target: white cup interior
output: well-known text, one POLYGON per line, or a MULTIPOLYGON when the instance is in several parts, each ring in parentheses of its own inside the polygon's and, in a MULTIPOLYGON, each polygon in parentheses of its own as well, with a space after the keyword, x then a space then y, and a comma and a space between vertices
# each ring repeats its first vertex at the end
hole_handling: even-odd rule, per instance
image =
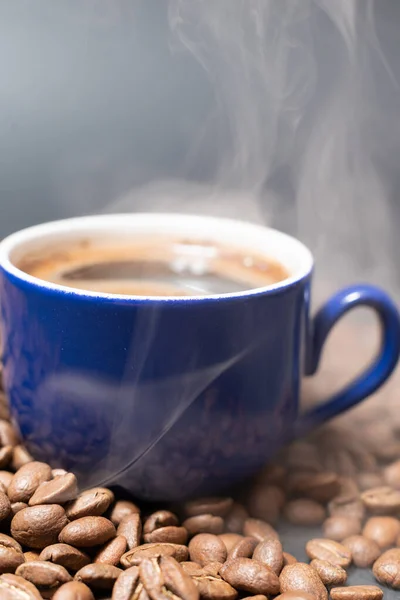
MULTIPOLYGON (((118 239, 121 243, 142 236, 151 236, 164 235, 181 237, 233 247, 241 250, 253 252, 280 263, 288 273, 288 278, 270 285, 228 294, 215 294, 211 296, 241 296, 273 290, 288 286, 308 275, 312 269, 313 259, 310 251, 301 242, 290 236, 273 229, 241 221, 204 216, 172 214, 119 214, 82 217, 47 223, 25 229, 9 236, 0 243, 0 265, 7 271, 34 284, 55 289, 61 289, 81 295, 92 296, 118 297, 118 295, 87 291, 63 286, 39 279, 19 269, 17 265, 32 254, 50 251, 61 244, 78 242, 84 239, 92 242, 118 239)), ((193 300, 197 296, 185 296, 181 298, 174 296, 174 300, 180 299, 193 300)), ((173 297, 157 297, 157 300, 167 300, 173 297)), ((143 300, 150 296, 137 296, 143 300)), ((203 295, 198 297, 202 299, 208 297, 203 295)))

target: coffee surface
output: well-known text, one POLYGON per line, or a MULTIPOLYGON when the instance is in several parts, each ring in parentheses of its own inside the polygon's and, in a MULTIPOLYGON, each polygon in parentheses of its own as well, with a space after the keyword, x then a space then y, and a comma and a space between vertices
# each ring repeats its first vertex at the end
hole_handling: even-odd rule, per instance
POLYGON ((130 242, 116 240, 107 242, 82 240, 75 243, 52 245, 33 252, 15 263, 20 269, 40 279, 73 288, 113 294, 153 296, 197 296, 213 294, 233 293, 270 285, 288 278, 288 272, 280 263, 264 255, 252 253, 243 248, 218 245, 209 241, 178 240, 167 238, 156 238, 148 236, 130 242))

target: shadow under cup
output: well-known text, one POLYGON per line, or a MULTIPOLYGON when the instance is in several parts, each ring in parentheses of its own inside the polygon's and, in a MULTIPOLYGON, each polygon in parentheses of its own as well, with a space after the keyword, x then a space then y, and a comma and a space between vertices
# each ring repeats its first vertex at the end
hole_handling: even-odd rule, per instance
MULTIPOLYGON (((5 386, 11 402, 11 409, 27 447, 37 459, 76 472, 83 486, 120 485, 139 497, 151 500, 174 500, 197 494, 216 493, 255 473, 293 435, 298 416, 299 382, 304 371, 309 332, 309 305, 312 255, 300 242, 280 232, 241 222, 204 217, 153 214, 86 217, 41 225, 12 235, 0 244, 0 294, 5 386), (276 261, 286 270, 286 278, 270 285, 227 293, 155 297, 120 295, 74 288, 42 280, 18 268, 22 260, 65 243, 114 239, 117 232, 119 240, 135 240, 151 235, 164 236, 234 248, 276 261)), ((394 368, 399 350, 400 329, 397 312, 388 298, 373 298, 375 309, 383 313, 382 302, 391 321, 392 344, 380 377, 373 382, 376 388, 394 368)), ((364 397, 372 385, 344 400, 336 413, 364 397)), ((330 327, 352 303, 324 321, 330 327)), ((330 403, 323 419, 333 415, 330 403)))

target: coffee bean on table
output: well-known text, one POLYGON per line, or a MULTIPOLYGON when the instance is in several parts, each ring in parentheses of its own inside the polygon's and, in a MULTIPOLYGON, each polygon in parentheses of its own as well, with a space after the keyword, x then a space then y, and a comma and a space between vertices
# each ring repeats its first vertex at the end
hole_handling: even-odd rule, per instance
POLYGON ((371 585, 358 585, 354 586, 335 588, 331 589, 330 593, 332 600, 382 600, 383 596, 383 591, 379 587, 371 585))
MULTIPOLYGON (((199 575, 204 575, 204 571, 202 567, 197 563, 190 561, 184 561, 180 563, 181 566, 188 575, 192 576, 196 575, 201 576, 199 575)), ((215 563, 211 563, 209 564, 213 564, 215 563)))
POLYGON ((362 501, 369 512, 376 515, 384 515, 395 514, 400 511, 400 491, 395 490, 388 486, 383 486, 385 487, 374 488, 364 491, 360 496, 362 501))
MULTIPOLYGON (((145 534, 144 539, 145 543, 162 542, 169 542, 179 544, 186 544, 188 537, 188 533, 185 527, 181 526, 168 526, 155 529, 152 533, 145 534)), ((119 528, 122 526, 120 524, 119 528)))
POLYGON ((328 587, 335 585, 342 585, 346 582, 347 578, 347 574, 345 570, 341 567, 333 565, 324 560, 315 559, 311 561, 310 566, 316 570, 320 577, 323 583, 328 587))
POLYGON ((333 472, 324 471, 317 473, 310 473, 304 474, 296 479, 291 489, 292 494, 303 496, 324 504, 328 502, 338 495, 340 489, 340 485, 338 475, 333 472))
MULTIPOLYGON (((77 581, 73 581, 62 585, 56 592, 52 599, 53 600, 96 600, 92 592, 89 587, 82 583, 77 581)), ((131 596, 126 599, 131 600, 131 596)), ((125 599, 121 597, 121 600, 127 600, 125 599)))
POLYGON ((344 539, 351 536, 360 534, 361 530, 361 521, 350 517, 340 516, 333 516, 335 517, 330 517, 323 522, 323 532, 325 537, 332 540, 340 542, 344 539))
POLYGON ((224 528, 224 521, 222 517, 216 516, 209 514, 204 514, 190 517, 184 521, 182 525, 187 531, 190 536, 193 536, 202 533, 221 534, 224 528))
POLYGON ((21 564, 25 562, 25 558, 21 550, 9 546, 7 547, 0 545, 0 573, 14 573, 21 564))
POLYGON ((211 534, 198 534, 197 536, 193 537, 189 544, 188 549, 189 547, 190 560, 198 563, 202 566, 210 562, 217 562, 224 563, 227 557, 227 552, 224 543, 220 540, 218 536, 211 534))
POLYGON ((10 513, 12 517, 20 511, 28 507, 28 504, 23 502, 17 502, 15 503, 11 503, 10 507, 11 511, 11 513, 10 513))
POLYGON ((201 599, 208 600, 236 600, 239 594, 230 584, 223 580, 218 576, 214 576, 203 574, 199 576, 191 576, 194 582, 199 591, 201 599))
POLYGON ((244 506, 239 503, 234 502, 228 514, 225 518, 225 527, 227 532, 238 533, 242 533, 243 528, 246 520, 249 516, 247 511, 244 506))
POLYGON ((364 491, 373 488, 380 487, 384 484, 384 480, 381 474, 375 473, 365 472, 367 473, 359 473, 357 476, 357 483, 361 491, 364 491))
POLYGON ((315 526, 321 524, 326 517, 326 512, 324 507, 316 501, 305 498, 300 499, 296 499, 289 502, 285 505, 284 512, 284 516, 291 524, 303 526, 315 526))
POLYGON ((133 502, 125 500, 117 500, 114 505, 112 509, 109 517, 115 526, 118 526, 124 517, 135 513, 140 514, 140 509, 133 502))
POLYGON ((89 588, 97 590, 111 590, 115 582, 123 571, 115 566, 107 564, 97 563, 96 564, 92 563, 81 568, 75 575, 75 580, 86 584, 89 588))
POLYGON ((40 558, 40 554, 36 552, 30 551, 29 551, 22 553, 24 554, 25 562, 29 562, 34 561, 41 560, 40 558))
POLYGON ((16 445, 13 449, 11 466, 14 471, 18 471, 21 467, 29 463, 34 461, 34 459, 24 446, 20 445, 16 445))
POLYGON ((279 539, 279 537, 275 529, 267 523, 261 520, 249 518, 244 522, 243 531, 244 536, 254 537, 257 541, 264 541, 272 538, 279 539))
POLYGON ((352 555, 352 560, 355 566, 361 568, 366 568, 371 566, 375 561, 381 555, 382 551, 376 542, 361 535, 356 535, 343 539, 342 544, 349 549, 352 555))
POLYGON ((364 505, 359 498, 352 495, 350 496, 345 494, 336 497, 329 502, 328 507, 328 512, 330 516, 345 516, 349 517, 354 518, 361 521, 364 518, 366 510, 364 505))
POLYGON ((11 574, 4 574, 0 576, 0 596, 1 600, 42 600, 42 597, 39 591, 33 584, 21 577, 11 574))
POLYGON ((236 543, 229 553, 227 558, 228 560, 236 558, 251 558, 256 547, 258 543, 256 539, 251 537, 244 537, 236 543))
POLYGON ((121 558, 121 563, 124 568, 128 568, 134 566, 139 565, 144 558, 155 558, 161 556, 171 556, 179 562, 186 561, 189 559, 189 550, 187 546, 167 543, 153 543, 151 544, 143 544, 125 553, 121 558))
POLYGON ((34 461, 22 466, 15 474, 8 487, 7 492, 9 498, 11 502, 28 502, 41 483, 48 481, 52 478, 52 472, 50 466, 45 463, 34 461))
POLYGON ((298 562, 300 563, 289 565, 284 567, 279 577, 281 593, 290 592, 302 593, 304 592, 312 595, 315 600, 328 600, 328 595, 327 590, 316 570, 307 564, 298 562))
MULTIPOLYGON (((106 518, 99 516, 93 517, 83 517, 73 521, 66 525, 59 534, 59 542, 69 544, 79 548, 82 547, 87 548, 103 544, 112 538, 116 536, 116 531, 114 525, 106 518)), ((15 520, 18 516, 16 514, 15 520)))
POLYGON ((283 552, 283 566, 285 566, 297 563, 298 562, 296 558, 291 554, 286 552, 283 552))
POLYGON ((169 526, 178 526, 179 522, 178 517, 173 513, 167 510, 160 510, 153 513, 145 520, 143 528, 143 533, 146 534, 151 533, 157 529, 162 528, 169 526))
POLYGON ((62 566, 70 571, 77 571, 91 562, 91 560, 88 555, 77 548, 67 544, 61 543, 50 545, 43 549, 39 556, 39 560, 48 561, 62 566))
POLYGON ((278 521, 280 514, 285 502, 285 493, 281 488, 275 485, 258 484, 250 490, 247 500, 247 506, 249 513, 252 517, 264 520, 271 524, 275 524, 278 521))
POLYGON ((10 484, 13 479, 14 475, 8 471, 0 470, 0 483, 5 489, 7 491, 10 484))
POLYGON ((65 473, 67 474, 58 476, 50 481, 41 483, 32 496, 29 501, 29 506, 33 506, 41 504, 62 504, 68 501, 75 499, 78 494, 78 485, 76 476, 71 473, 65 473))
POLYGON ((207 563, 203 568, 202 566, 202 573, 206 575, 218 576, 223 563, 215 562, 209 562, 211 563, 207 563))
POLYGON ((257 560, 268 566, 275 574, 279 575, 283 567, 283 560, 284 562, 282 545, 280 541, 276 539, 272 539, 258 543, 253 553, 253 559, 257 560))
POLYGON ((377 559, 373 565, 373 573, 376 579, 381 583, 395 589, 400 589, 400 548, 395 548, 386 551, 377 559))
POLYGON ((225 517, 229 512, 233 505, 233 498, 204 498, 188 502, 184 506, 184 512, 187 517, 195 516, 203 514, 211 514, 215 516, 225 517))
POLYGON ((230 550, 234 547, 237 542, 241 540, 244 536, 234 533, 223 533, 218 536, 223 542, 227 550, 227 551, 229 555, 230 550))
POLYGON ((306 592, 296 591, 292 591, 294 592, 285 592, 276 597, 275 600, 315 600, 316 598, 314 595, 306 592))
POLYGON ((2 492, 0 492, 0 521, 4 520, 5 519, 10 515, 11 511, 11 504, 9 499, 6 493, 2 492))
POLYGON ((244 597, 242 597, 242 600, 268 600, 266 596, 265 595, 257 594, 256 595, 244 597))
POLYGON ((141 541, 142 529, 142 525, 139 513, 133 513, 123 518, 117 528, 117 535, 121 535, 125 537, 127 541, 127 545, 129 549, 135 548, 139 545, 141 541))
POLYGON ((398 519, 394 517, 384 516, 372 517, 366 522, 362 531, 362 535, 367 538, 376 542, 381 549, 385 549, 395 545, 397 537, 400 533, 400 523, 398 519))
POLYGON ((112 600, 131 600, 138 597, 138 594, 134 593, 138 590, 138 586, 143 587, 139 580, 139 568, 136 566, 129 568, 121 573, 118 578, 113 588, 112 600))
POLYGON ((35 562, 31 561, 23 564, 18 567, 16 571, 16 575, 22 577, 37 587, 41 594, 45 598, 50 598, 61 585, 73 580, 71 576, 63 566, 44 561, 39 561, 35 562))
POLYGON ((324 560, 334 565, 346 568, 351 564, 352 557, 349 549, 336 541, 321 538, 320 540, 316 538, 307 542, 306 547, 306 552, 309 558, 324 560))
POLYGON ((96 555, 93 562, 98 563, 110 564, 116 566, 118 565, 123 554, 126 552, 127 546, 126 538, 123 536, 118 536, 109 541, 96 555))
POLYGON ((64 509, 60 506, 55 504, 53 505, 42 505, 26 508, 18 512, 13 518, 11 522, 11 535, 21 544, 33 548, 37 548, 41 549, 58 541, 58 537, 63 528, 67 525, 68 521, 64 509))
POLYGON ((20 544, 10 536, 7 535, 3 533, 0 533, 0 547, 11 548, 12 548, 18 551, 22 552, 22 548, 20 544))
POLYGON ((13 454, 13 447, 9 445, 1 448, 0 449, 0 468, 2 469, 8 466, 12 458, 13 454))
POLYGON ((153 600, 172 596, 179 600, 199 600, 199 591, 195 584, 180 566, 178 562, 174 559, 170 557, 161 557, 158 559, 146 559, 140 564, 139 571, 141 580, 149 596, 153 600))
POLYGON ((77 498, 67 504, 65 508, 68 519, 73 520, 87 516, 100 516, 105 513, 114 500, 114 495, 109 489, 99 487, 89 489, 79 494, 77 498))
POLYGON ((238 558, 227 561, 221 568, 220 573, 221 577, 233 587, 238 590, 252 594, 276 595, 280 592, 279 578, 271 569, 264 564, 252 559, 246 558, 238 558))

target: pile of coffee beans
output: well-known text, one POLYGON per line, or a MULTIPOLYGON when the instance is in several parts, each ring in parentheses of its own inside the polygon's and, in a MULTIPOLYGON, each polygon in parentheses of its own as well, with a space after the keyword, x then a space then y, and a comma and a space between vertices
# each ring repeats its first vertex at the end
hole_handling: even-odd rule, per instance
POLYGON ((59 600, 92 600, 96 598, 119 600, 257 600, 329 600, 379 600, 383 598, 382 585, 400 591, 400 450, 395 423, 371 426, 364 414, 358 430, 350 418, 347 424, 324 427, 306 440, 294 442, 272 465, 268 465, 249 489, 235 497, 197 499, 178 506, 145 507, 115 495, 110 489, 98 487, 79 492, 75 475, 34 460, 24 448, 10 422, 6 398, 0 388, 0 600, 37 600, 44 597, 59 600), (320 536, 308 541, 304 549, 310 562, 300 562, 283 547, 279 535, 280 524, 286 521, 296 526, 320 527, 320 536), (351 565, 371 570, 379 585, 345 586, 351 565))

